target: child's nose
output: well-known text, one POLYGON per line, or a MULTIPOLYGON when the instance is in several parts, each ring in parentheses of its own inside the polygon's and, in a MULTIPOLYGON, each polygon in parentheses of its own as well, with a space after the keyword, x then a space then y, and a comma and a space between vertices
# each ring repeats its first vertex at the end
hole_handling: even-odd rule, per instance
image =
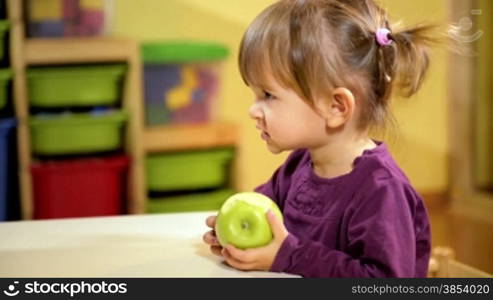
POLYGON ((252 104, 249 109, 249 116, 253 119, 255 120, 263 118, 262 117, 262 113, 259 105, 256 101, 256 103, 252 104))

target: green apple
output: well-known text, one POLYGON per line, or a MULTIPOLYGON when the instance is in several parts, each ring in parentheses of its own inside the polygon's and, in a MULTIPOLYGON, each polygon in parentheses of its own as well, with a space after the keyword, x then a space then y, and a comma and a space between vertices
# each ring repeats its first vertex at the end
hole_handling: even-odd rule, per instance
POLYGON ((266 214, 270 208, 276 216, 282 220, 282 214, 276 203, 266 196, 262 194, 254 192, 244 192, 235 194, 228 198, 221 207, 217 216, 215 230, 219 243, 223 246, 230 244, 240 249, 254 248, 266 245, 272 240, 273 236, 266 214))

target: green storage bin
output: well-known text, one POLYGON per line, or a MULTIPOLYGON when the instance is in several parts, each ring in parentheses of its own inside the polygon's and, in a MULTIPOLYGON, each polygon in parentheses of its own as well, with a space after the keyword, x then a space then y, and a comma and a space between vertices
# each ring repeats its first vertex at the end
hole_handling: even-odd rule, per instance
POLYGON ((0 60, 4 60, 3 59, 5 55, 5 45, 9 43, 5 43, 5 38, 6 34, 10 27, 10 22, 7 20, 0 20, 0 60))
POLYGON ((12 77, 12 73, 10 69, 0 69, 0 109, 4 108, 7 102, 8 92, 7 87, 8 89, 8 84, 12 77))
POLYGON ((42 116, 34 117, 30 119, 32 148, 34 153, 42 155, 81 154, 115 150, 121 147, 122 143, 121 129, 127 116, 124 112, 118 111, 116 112, 93 114, 88 113, 68 114, 63 114, 59 116, 42 116))
POLYGON ((102 105, 114 105, 120 97, 121 83, 126 67, 123 65, 106 65, 104 66, 64 67, 57 67, 30 69, 27 72, 29 96, 30 105, 37 107, 89 106, 102 105))
POLYGON ((147 204, 147 213, 167 213, 180 212, 203 211, 218 210, 227 198, 234 194, 234 191, 229 189, 220 190, 204 193, 190 194, 181 196, 165 197, 167 198, 150 199, 147 204))
POLYGON ((154 155, 146 157, 146 168, 148 189, 152 191, 165 191, 217 187, 221 185, 226 181, 228 174, 227 167, 233 156, 233 149, 213 149, 215 150, 198 151, 182 152, 154 155))
POLYGON ((206 62, 221 60, 225 59, 229 54, 229 49, 220 44, 209 42, 185 41, 151 41, 141 44, 141 52, 143 60, 145 64, 181 63, 206 62))

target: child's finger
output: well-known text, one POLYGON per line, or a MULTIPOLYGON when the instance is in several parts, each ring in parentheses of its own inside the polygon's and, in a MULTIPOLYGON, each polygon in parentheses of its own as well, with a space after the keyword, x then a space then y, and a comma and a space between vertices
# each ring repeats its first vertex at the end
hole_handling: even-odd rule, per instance
POLYGON ((274 238, 274 239, 284 237, 287 235, 287 231, 281 219, 276 216, 272 211, 273 210, 268 210, 267 214, 267 218, 271 228, 274 238))
POLYGON ((220 246, 211 246, 210 248, 212 253, 215 255, 222 257, 223 256, 222 253, 222 249, 224 249, 220 246))
POLYGON ((215 226, 216 220, 216 216, 210 216, 208 217, 207 217, 206 221, 206 225, 211 228, 214 228, 215 226))
POLYGON ((250 254, 249 250, 241 250, 231 245, 226 245, 225 249, 229 252, 227 253, 236 260, 243 263, 250 263, 254 261, 254 257, 250 254))
POLYGON ((207 232, 203 235, 203 241, 207 244, 214 246, 219 246, 219 242, 215 236, 214 232, 212 230, 207 232))
POLYGON ((249 263, 245 263, 238 260, 231 256, 231 255, 227 249, 225 248, 223 248, 221 253, 228 265, 240 270, 249 270, 253 269, 253 264, 249 263))

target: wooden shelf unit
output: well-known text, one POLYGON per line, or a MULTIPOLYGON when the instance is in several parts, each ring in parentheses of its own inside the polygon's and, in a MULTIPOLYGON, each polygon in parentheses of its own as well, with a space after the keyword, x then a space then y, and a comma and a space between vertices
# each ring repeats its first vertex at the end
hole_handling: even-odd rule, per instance
POLYGON ((13 82, 13 94, 15 110, 18 121, 18 140, 19 172, 21 195, 21 214, 23 219, 32 219, 34 209, 30 168, 32 161, 32 156, 30 140, 28 92, 27 88, 26 69, 31 66, 71 64, 123 62, 127 64, 127 71, 123 91, 122 106, 129 114, 129 120, 126 127, 125 138, 125 152, 131 156, 128 190, 129 200, 127 204, 128 213, 136 214, 145 213, 146 209, 147 193, 144 167, 146 154, 160 152, 187 150, 195 150, 219 147, 235 147, 237 142, 237 127, 231 123, 223 122, 189 125, 161 126, 145 128, 144 124, 142 78, 142 65, 138 43, 134 40, 108 37, 68 38, 26 38, 23 15, 23 1, 15 0, 7 0, 8 19, 11 23, 10 38, 11 67, 14 73, 13 82))
POLYGON ((100 62, 110 62, 127 61, 132 57, 136 44, 134 41, 117 38, 99 37, 91 37, 87 38, 34 38, 26 39, 24 47, 25 51, 24 58, 27 65, 54 64, 95 63, 100 62))
POLYGON ((223 122, 219 123, 186 125, 164 126, 153 127, 145 129, 143 137, 143 141, 146 152, 150 153, 181 150, 187 150, 204 149, 216 147, 220 147, 235 146, 237 138, 237 128, 233 123, 223 122))
POLYGON ((125 152, 130 156, 132 161, 129 173, 128 198, 127 209, 129 213, 140 213, 144 211, 145 203, 144 152, 141 146, 142 124, 142 100, 140 51, 136 42, 132 40, 112 38, 56 38, 50 39, 40 38, 33 39, 25 38, 22 1, 14 0, 8 0, 7 5, 9 19, 11 23, 10 40, 11 66, 14 72, 13 85, 13 94, 15 105, 16 116, 18 120, 18 137, 19 171, 21 198, 21 213, 23 219, 33 219, 33 199, 30 169, 32 158, 30 139, 29 118, 29 109, 26 70, 29 66, 40 65, 121 62, 126 63, 127 69, 122 96, 122 106, 129 114, 129 120, 126 127, 125 138, 125 152))

